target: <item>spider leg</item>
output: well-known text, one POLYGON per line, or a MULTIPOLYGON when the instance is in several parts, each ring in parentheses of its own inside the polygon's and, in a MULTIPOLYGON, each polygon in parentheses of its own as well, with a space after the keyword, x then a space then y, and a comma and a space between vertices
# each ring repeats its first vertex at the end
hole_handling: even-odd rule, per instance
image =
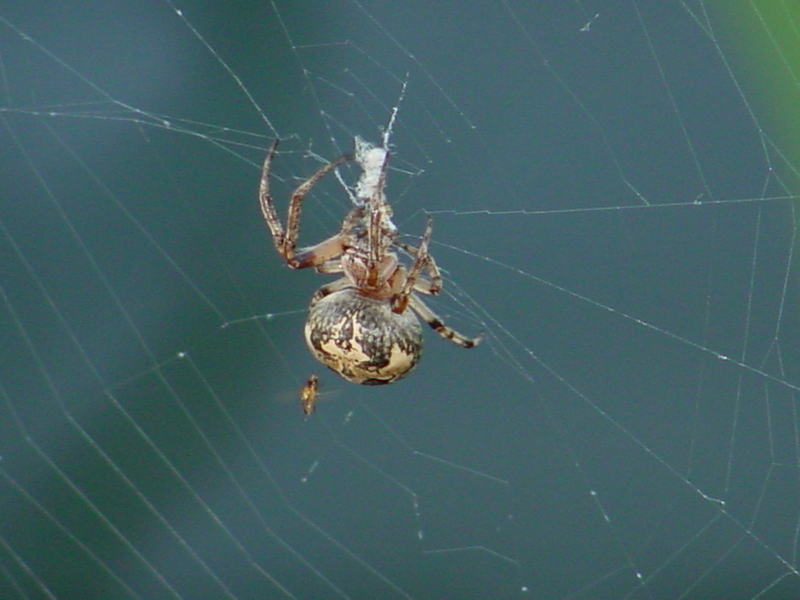
POLYGON ((425 278, 419 277, 416 282, 414 287, 414 291, 418 292, 425 295, 436 295, 439 290, 434 291, 431 282, 425 278))
POLYGON ((341 252, 341 245, 337 235, 296 255, 296 243, 299 232, 299 224, 302 202, 307 194, 328 172, 353 159, 353 155, 344 155, 321 167, 294 191, 289 205, 286 230, 282 225, 275 209, 269 189, 269 173, 279 140, 277 138, 269 148, 263 167, 260 185, 259 196, 262 213, 272 234, 274 243, 279 253, 292 268, 302 268, 319 264, 341 252))
MULTIPOLYGON (((442 290, 442 275, 432 254, 427 254, 426 269, 431 281, 426 281, 427 287, 423 293, 430 295, 436 295, 442 290)), ((396 241, 394 244, 415 257, 419 251, 417 247, 401 242, 396 241)), ((423 280, 418 277, 417 281, 414 288, 419 290, 416 284, 423 280)))
POLYGON ((321 299, 335 292, 340 291, 352 285, 351 281, 346 277, 342 277, 319 288, 312 297, 310 304, 310 308, 314 306, 321 299))
POLYGON ((337 235, 327 239, 320 243, 310 247, 304 248, 299 251, 294 251, 291 260, 287 259, 287 261, 291 267, 297 269, 315 266, 318 272, 338 272, 321 270, 327 262, 336 262, 334 259, 343 253, 342 237, 337 235))
POLYGON ((263 165, 262 176, 260 183, 259 196, 260 204, 263 216, 269 228, 278 251, 282 254, 285 237, 285 232, 272 202, 271 195, 269 191, 269 176, 271 165, 279 141, 277 138, 271 145, 269 149, 263 165))
POLYGON ((474 348, 480 341, 482 337, 473 338, 469 338, 445 325, 439 316, 435 313, 415 294, 411 293, 408 297, 408 301, 409 305, 427 324, 444 338, 464 348, 474 348))
POLYGON ((376 264, 381 260, 382 244, 385 221, 391 218, 391 209, 385 199, 384 190, 390 154, 387 148, 367 142, 357 135, 354 139, 354 159, 359 165, 363 171, 356 188, 356 195, 360 203, 368 204, 370 208, 368 213, 369 219, 367 224, 369 256, 371 264, 376 264))
MULTIPOLYGON (((322 167, 295 189, 289 205, 284 248, 282 253, 289 264, 294 268, 301 268, 317 264, 312 256, 307 256, 305 261, 300 262, 295 257, 295 250, 299 229, 299 223, 302 203, 306 195, 328 172, 353 159, 353 155, 344 155, 322 167)), ((331 242, 339 236, 335 236, 320 245, 331 242)), ((327 260, 328 256, 322 260, 327 260)))
POLYGON ((340 257, 335 256, 316 265, 315 268, 316 272, 322 274, 326 274, 341 273, 345 271, 340 257))
POLYGON ((414 259, 406 276, 406 279, 402 289, 392 300, 392 311, 399 314, 403 312, 408 304, 409 297, 422 270, 428 263, 429 257, 428 252, 428 248, 432 233, 432 219, 428 217, 426 225, 419 248, 414 250, 414 259))

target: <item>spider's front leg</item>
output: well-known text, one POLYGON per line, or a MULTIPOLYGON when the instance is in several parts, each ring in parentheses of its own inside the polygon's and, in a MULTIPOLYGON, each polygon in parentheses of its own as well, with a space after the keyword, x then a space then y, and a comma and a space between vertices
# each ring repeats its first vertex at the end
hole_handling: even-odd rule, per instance
MULTIPOLYGON (((428 295, 438 295, 442 288, 442 276, 433 255, 428 253, 426 259, 427 264, 425 268, 431 281, 429 281, 420 276, 416 279, 414 289, 428 295)), ((396 241, 395 244, 407 252, 412 256, 416 256, 419 251, 417 247, 401 242, 396 241)))
POLYGON ((285 231, 276 212, 269 189, 269 176, 272 162, 279 141, 277 138, 269 148, 263 167, 259 196, 262 213, 271 232, 277 250, 290 267, 297 269, 317 265, 342 252, 338 235, 300 253, 296 253, 296 244, 299 232, 299 223, 302 203, 306 195, 328 172, 353 159, 353 155, 344 155, 320 168, 310 177, 296 188, 292 195, 288 210, 287 224, 285 231))
MULTIPOLYGON (((397 295, 392 298, 392 311, 399 314, 405 311, 409 301, 409 297, 413 290, 423 268, 427 267, 431 269, 429 261, 431 260, 428 254, 428 248, 432 234, 432 219, 428 217, 420 245, 418 249, 413 249, 414 259, 409 270, 404 284, 402 289, 397 295)), ((410 249, 413 247, 397 244, 406 249, 410 249)), ((434 273, 438 276, 438 270, 434 273)))
POLYGON ((277 138, 270 146, 263 165, 259 191, 259 197, 262 214, 270 230, 277 250, 282 256, 285 243, 285 233, 282 225, 273 204, 271 195, 269 191, 269 176, 272 162, 279 141, 277 138))

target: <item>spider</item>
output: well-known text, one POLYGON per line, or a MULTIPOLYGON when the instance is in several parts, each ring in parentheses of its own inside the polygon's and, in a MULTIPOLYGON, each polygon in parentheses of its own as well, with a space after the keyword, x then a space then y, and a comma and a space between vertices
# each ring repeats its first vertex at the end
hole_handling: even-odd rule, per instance
POLYGON ((442 277, 434 259, 428 252, 433 222, 428 218, 419 248, 397 240, 398 231, 392 220, 392 210, 384 195, 389 154, 385 135, 383 146, 377 146, 355 136, 355 154, 346 154, 320 168, 296 188, 291 197, 285 230, 277 215, 269 189, 269 176, 279 139, 273 142, 265 158, 260 185, 260 206, 278 252, 292 269, 314 267, 317 272, 327 274, 342 273, 343 277, 321 287, 312 298, 305 327, 305 339, 312 354, 322 363, 348 381, 359 384, 376 385, 392 383, 409 374, 419 361, 423 346, 422 330, 415 313, 443 337, 464 348, 473 348, 481 338, 469 338, 448 327, 421 299, 418 294, 437 295, 442 287, 442 277), (302 201, 308 193, 325 175, 348 161, 355 161, 363 171, 350 196, 354 207, 344 219, 341 229, 337 234, 313 246, 296 249, 302 201), (395 250, 412 259, 408 267, 403 264, 395 250))

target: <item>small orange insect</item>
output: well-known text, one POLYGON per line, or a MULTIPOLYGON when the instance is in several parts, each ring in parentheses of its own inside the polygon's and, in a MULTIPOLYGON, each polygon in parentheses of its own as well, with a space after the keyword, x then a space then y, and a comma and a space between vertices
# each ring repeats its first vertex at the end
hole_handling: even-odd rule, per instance
POLYGON ((316 405, 316 401, 318 394, 318 376, 315 374, 311 374, 301 390, 300 395, 300 400, 304 415, 307 417, 314 412, 316 405))

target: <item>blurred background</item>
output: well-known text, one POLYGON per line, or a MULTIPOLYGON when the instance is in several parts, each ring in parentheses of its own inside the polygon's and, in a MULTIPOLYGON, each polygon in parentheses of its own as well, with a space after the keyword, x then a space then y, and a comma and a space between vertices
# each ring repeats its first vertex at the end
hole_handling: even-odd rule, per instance
MULTIPOLYGON (((799 597, 800 461, 798 284, 794 263, 797 184, 797 16, 783 3, 522 2, 437 4, 421 2, 201 2, 83 0, 0 6, 0 598, 794 598, 799 597), (463 350, 426 331, 426 355, 413 375, 388 387, 358 387, 324 370, 307 352, 301 333, 310 296, 331 277, 289 270, 275 251, 256 202, 261 163, 273 138, 282 138, 271 185, 282 215, 292 190, 323 162, 350 151, 355 134, 377 142, 397 103, 387 194, 407 243, 418 241, 428 213, 434 221, 432 252, 445 275, 445 292, 429 303, 454 329, 486 338, 476 350, 463 350), (317 412, 304 420, 298 392, 312 371, 321 375, 317 412)), ((331 175, 308 196, 300 240, 311 245, 338 230, 350 202, 341 182, 331 175)), ((340 172, 352 184, 359 174, 351 165, 340 172)))

